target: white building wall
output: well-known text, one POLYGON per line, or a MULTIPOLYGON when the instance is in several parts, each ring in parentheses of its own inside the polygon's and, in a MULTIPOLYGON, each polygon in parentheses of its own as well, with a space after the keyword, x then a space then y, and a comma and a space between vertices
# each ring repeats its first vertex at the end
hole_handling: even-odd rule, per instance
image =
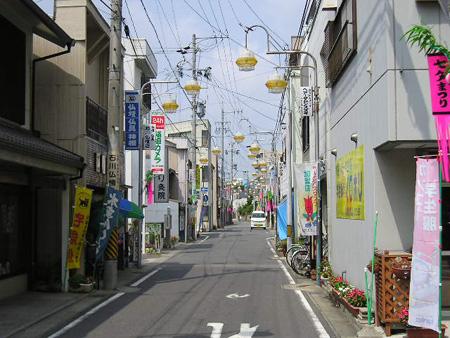
MULTIPOLYGON (((329 232, 329 255, 334 271, 338 274, 345 271, 349 280, 360 288, 364 288, 364 269, 371 256, 375 211, 379 212, 377 249, 411 250, 414 209, 415 164, 414 157, 416 151, 407 141, 424 142, 435 139, 434 123, 431 116, 426 58, 414 47, 409 47, 401 37, 414 24, 420 23, 431 27, 439 40, 444 41, 449 36, 450 24, 443 14, 437 2, 410 2, 390 0, 357 0, 357 52, 332 88, 325 88, 324 70, 320 55, 324 39, 324 29, 328 20, 333 20, 335 13, 319 11, 311 34, 303 47, 317 57, 319 66, 320 106, 320 153, 324 155, 327 165, 329 232), (364 179, 365 193, 365 220, 336 219, 336 160, 355 148, 355 144, 349 139, 352 133, 358 133, 358 145, 365 145, 364 179), (402 149, 390 150, 374 149, 394 141, 398 144, 403 144, 402 149), (338 156, 331 156, 330 151, 335 147, 338 156)), ((305 154, 306 159, 314 154, 314 126, 311 118, 311 146, 309 154, 305 154)))

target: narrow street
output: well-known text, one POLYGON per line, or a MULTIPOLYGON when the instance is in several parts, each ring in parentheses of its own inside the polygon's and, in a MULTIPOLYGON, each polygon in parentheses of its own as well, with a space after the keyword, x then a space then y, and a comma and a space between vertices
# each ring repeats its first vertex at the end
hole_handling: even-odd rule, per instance
POLYGON ((280 264, 283 260, 275 258, 267 239, 273 236, 273 232, 262 230, 251 231, 248 222, 228 227, 224 231, 207 234, 201 241, 191 245, 161 265, 157 266, 151 273, 125 288, 111 301, 93 313, 73 322, 53 335, 52 337, 197 337, 263 337, 329 337, 317 318, 302 305, 302 297, 289 286, 289 280, 280 264))

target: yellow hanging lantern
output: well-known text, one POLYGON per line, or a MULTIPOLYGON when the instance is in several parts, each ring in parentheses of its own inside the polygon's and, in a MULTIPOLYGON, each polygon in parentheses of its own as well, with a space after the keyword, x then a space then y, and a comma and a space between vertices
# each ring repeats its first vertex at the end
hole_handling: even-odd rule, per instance
POLYGON ((252 165, 255 169, 259 168, 259 162, 258 161, 254 161, 252 164, 252 165))
POLYGON ((201 164, 205 165, 209 163, 207 162, 209 162, 207 157, 201 157, 199 160, 201 164))
POLYGON ((260 161, 259 166, 262 167, 267 167, 267 162, 266 162, 263 160, 264 161, 260 161))
POLYGON ((245 139, 245 135, 243 135, 243 134, 239 132, 235 134, 233 138, 235 142, 240 143, 244 141, 245 139))
POLYGON ((279 94, 283 92, 287 86, 287 81, 280 74, 276 73, 274 73, 265 84, 269 91, 269 93, 279 94))
POLYGON ((240 56, 236 59, 236 63, 239 68, 240 71, 253 71, 258 61, 254 55, 254 53, 249 50, 245 48, 242 52, 240 56))
POLYGON ((162 107, 166 114, 167 113, 175 113, 179 106, 174 98, 170 97, 167 101, 163 102, 162 107))
POLYGON ((248 155, 247 155, 249 159, 253 159, 256 158, 257 155, 252 153, 248 153, 248 155))
POLYGON ((184 87, 185 91, 190 95, 198 95, 201 89, 201 87, 199 83, 195 80, 189 80, 184 87))
POLYGON ((259 144, 255 142, 256 143, 251 144, 249 148, 249 149, 251 153, 256 155, 257 154, 258 154, 261 149, 260 145, 259 144))
POLYGON ((210 151, 215 155, 220 155, 222 151, 221 150, 219 147, 215 147, 210 151))

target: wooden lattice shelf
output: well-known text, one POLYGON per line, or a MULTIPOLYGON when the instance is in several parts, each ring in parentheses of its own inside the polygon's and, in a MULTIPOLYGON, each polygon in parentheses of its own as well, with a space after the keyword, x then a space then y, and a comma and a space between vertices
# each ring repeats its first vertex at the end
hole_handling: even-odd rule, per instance
POLYGON ((395 275, 393 271, 393 263, 397 257, 401 257, 402 259, 411 261, 412 257, 410 253, 395 251, 376 251, 375 262, 376 303, 377 317, 377 325, 383 324, 387 337, 391 335, 392 324, 401 323, 398 315, 403 307, 409 307, 409 285, 410 283, 408 279, 402 279, 395 275))

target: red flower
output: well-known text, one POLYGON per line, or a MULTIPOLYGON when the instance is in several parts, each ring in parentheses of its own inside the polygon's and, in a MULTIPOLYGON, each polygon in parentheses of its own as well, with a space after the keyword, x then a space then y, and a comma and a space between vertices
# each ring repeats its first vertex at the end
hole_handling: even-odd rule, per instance
POLYGON ((307 216, 308 219, 312 219, 313 211, 313 203, 311 195, 310 197, 308 197, 304 198, 305 209, 307 216))

